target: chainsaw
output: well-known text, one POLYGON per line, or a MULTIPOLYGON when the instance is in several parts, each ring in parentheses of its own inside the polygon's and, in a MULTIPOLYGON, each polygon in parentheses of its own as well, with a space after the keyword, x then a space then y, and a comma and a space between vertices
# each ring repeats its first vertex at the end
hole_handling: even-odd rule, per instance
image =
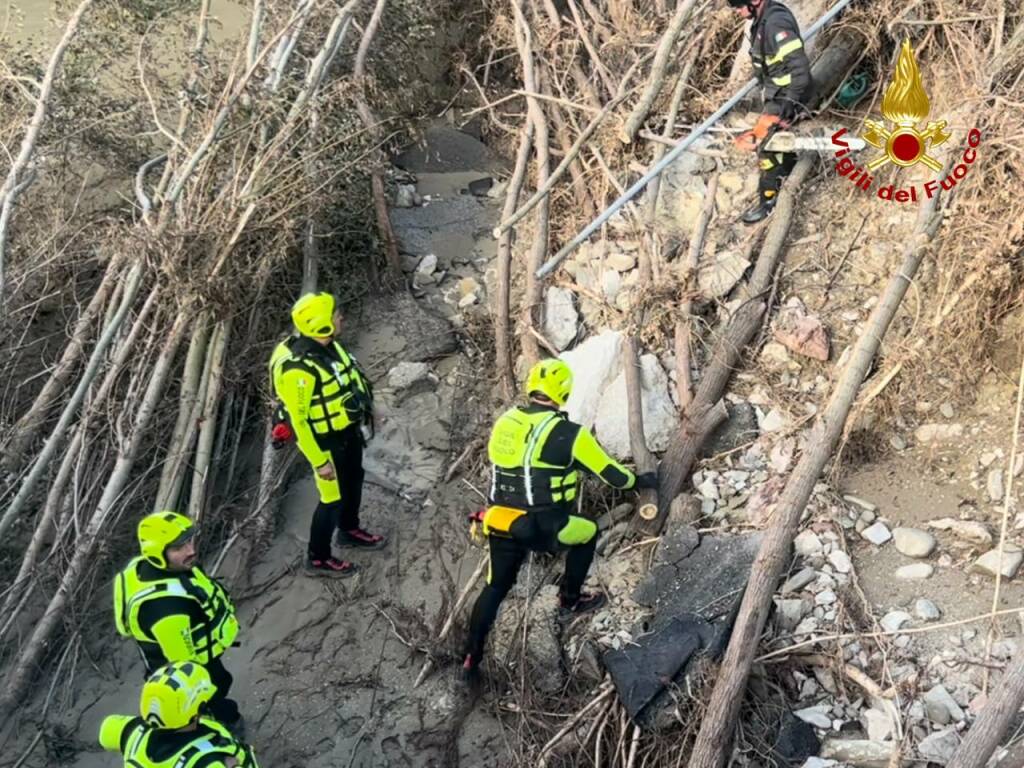
POLYGON ((854 151, 864 149, 866 145, 865 140, 852 136, 847 133, 843 135, 841 146, 832 141, 831 135, 821 136, 796 134, 788 131, 779 131, 770 136, 764 146, 764 150, 784 153, 815 152, 822 152, 837 151, 844 148, 854 151))

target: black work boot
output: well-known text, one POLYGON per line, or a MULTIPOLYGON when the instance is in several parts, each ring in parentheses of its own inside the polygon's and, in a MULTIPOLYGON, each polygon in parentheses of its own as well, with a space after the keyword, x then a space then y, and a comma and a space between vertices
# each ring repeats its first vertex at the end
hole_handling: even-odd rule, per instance
POLYGON ((573 618, 578 615, 592 611, 603 606, 606 602, 606 598, 604 594, 600 593, 581 593, 578 598, 573 601, 568 600, 563 593, 560 597, 560 607, 559 616, 562 620, 573 618))
POLYGON ((746 224, 751 225, 756 223, 766 218, 774 209, 776 200, 775 196, 767 196, 762 192, 758 197, 758 202, 748 210, 742 214, 741 220, 746 224))

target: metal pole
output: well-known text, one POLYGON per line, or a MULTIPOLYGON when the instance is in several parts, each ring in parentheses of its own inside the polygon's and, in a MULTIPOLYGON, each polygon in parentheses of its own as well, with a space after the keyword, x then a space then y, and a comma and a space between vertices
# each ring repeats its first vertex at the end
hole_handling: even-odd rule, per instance
MULTIPOLYGON (((727 113, 758 84, 756 78, 751 80, 681 141, 654 166, 567 244, 563 247, 537 271, 536 276, 543 277, 550 273, 573 251, 606 222, 688 148, 704 133, 727 113)), ((840 0, 810 27, 804 36, 804 40, 809 40, 849 4, 850 0, 840 0)))

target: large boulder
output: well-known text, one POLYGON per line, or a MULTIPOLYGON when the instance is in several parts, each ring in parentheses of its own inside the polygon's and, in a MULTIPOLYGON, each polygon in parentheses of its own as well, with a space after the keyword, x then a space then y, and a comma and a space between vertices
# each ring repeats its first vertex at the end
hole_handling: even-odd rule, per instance
POLYGON ((561 357, 569 366, 572 371, 574 383, 572 392, 564 408, 571 420, 589 427, 594 424, 602 394, 614 380, 621 368, 620 352, 622 341, 622 332, 606 330, 596 336, 592 336, 573 349, 562 353, 561 357))
MULTIPOLYGON (((656 356, 648 354, 641 357, 642 410, 645 439, 649 450, 655 452, 664 451, 668 446, 673 433, 677 427, 678 419, 669 389, 669 381, 656 356)), ((622 371, 604 392, 599 401, 595 423, 596 436, 606 450, 620 459, 632 458, 628 421, 628 401, 626 389, 625 371, 622 371)))

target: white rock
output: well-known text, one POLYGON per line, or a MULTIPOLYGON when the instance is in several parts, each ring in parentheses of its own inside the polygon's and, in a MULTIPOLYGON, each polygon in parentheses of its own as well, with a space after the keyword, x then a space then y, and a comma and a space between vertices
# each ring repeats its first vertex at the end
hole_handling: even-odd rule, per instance
POLYGON ((877 546, 884 544, 892 538, 892 535, 888 528, 881 522, 876 522, 861 532, 861 536, 868 541, 877 546))
POLYGON ((822 746, 821 757, 834 760, 860 768, 887 768, 894 749, 894 743, 877 742, 866 739, 826 739, 822 746))
POLYGON ((579 315, 574 305, 573 294, 570 290, 556 286, 548 287, 545 298, 544 319, 544 330, 546 338, 560 351, 565 349, 575 338, 578 331, 579 315))
POLYGON ((918 427, 915 431, 915 437, 919 443, 926 444, 952 441, 962 436, 964 430, 963 425, 958 423, 950 424, 929 423, 918 427))
POLYGON ((420 261, 416 269, 416 273, 422 276, 427 276, 432 274, 436 269, 438 261, 437 256, 431 253, 424 256, 420 261))
POLYGON ((564 352, 559 356, 567 363, 573 374, 573 388, 565 408, 569 419, 588 427, 593 426, 601 396, 618 374, 621 368, 620 354, 622 335, 619 331, 606 330, 596 336, 592 336, 571 350, 564 352))
POLYGON ((952 419, 955 415, 953 407, 948 403, 943 403, 939 409, 942 416, 948 419, 952 419))
POLYGON ((420 381, 430 378, 429 364, 422 362, 413 362, 403 361, 390 369, 387 375, 388 386, 396 391, 407 389, 420 381))
POLYGON ((860 714, 860 718, 869 739, 878 742, 882 742, 891 740, 893 733, 893 725, 891 716, 887 713, 873 708, 863 710, 860 714))
POLYGON ((801 768, 834 768, 838 763, 834 760, 825 759, 818 757, 808 757, 806 761, 802 764, 801 768))
POLYGON ((475 304, 479 301, 478 295, 474 293, 469 293, 461 297, 457 305, 459 309, 464 309, 475 304))
POLYGON ((784 632, 791 632, 799 625, 805 614, 805 604, 803 600, 799 599, 780 599, 776 601, 777 609, 777 622, 780 630, 784 632))
POLYGON ((777 409, 772 408, 769 412, 760 422, 759 427, 762 433, 768 433, 777 431, 785 426, 786 422, 785 416, 777 409))
POLYGON ((842 574, 846 574, 850 572, 852 568, 852 563, 848 555, 843 550, 835 550, 828 555, 829 561, 838 573, 842 574))
POLYGON ((607 265, 620 272, 627 272, 635 268, 637 264, 637 257, 635 253, 627 253, 619 251, 614 251, 606 257, 605 262, 607 265))
MULTIPOLYGON (((1024 556, 1020 549, 1012 545, 1006 545, 1002 554, 1002 566, 1001 571, 1004 578, 1012 579, 1019 569, 1024 556)), ((1000 554, 998 548, 989 551, 978 558, 972 567, 972 571, 984 573, 995 576, 1000 564, 1000 554)))
POLYGON ((900 527, 893 530, 894 545, 899 552, 908 556, 921 558, 929 556, 934 551, 936 544, 935 537, 930 533, 917 529, 900 527))
POLYGON ((984 525, 975 521, 963 521, 950 518, 943 518, 927 522, 927 526, 941 530, 948 530, 958 537, 977 544, 990 545, 994 539, 984 525))
POLYGON ((874 513, 877 509, 877 505, 865 499, 852 495, 843 495, 843 499, 849 503, 865 511, 874 513))
POLYGON ((980 456, 979 461, 983 468, 988 468, 997 458, 996 452, 985 452, 980 456))
POLYGON ((832 726, 831 718, 828 715, 828 707, 824 706, 819 706, 794 711, 795 716, 817 728, 824 730, 830 730, 832 726))
POLYGON ((881 620, 879 625, 887 632, 896 632, 907 622, 911 620, 910 614, 904 611, 897 610, 888 612, 881 620))
POLYGON ((934 567, 928 563, 914 563, 914 564, 903 566, 897 569, 895 573, 896 578, 904 580, 915 580, 926 579, 932 576, 934 572, 934 567))
POLYGON ((915 602, 914 609, 915 615, 920 619, 924 621, 934 621, 941 618, 941 612, 937 605, 932 601, 926 598, 920 598, 915 602))
POLYGON ((1002 501, 1004 494, 1003 471, 1000 467, 992 470, 988 473, 986 487, 988 495, 990 501, 995 502, 1002 501))
POLYGON ((796 553, 803 557, 809 557, 822 552, 823 545, 817 534, 809 530, 804 530, 799 533, 794 540, 794 546, 796 553))
POLYGON ((783 594, 797 592, 803 589, 813 582, 814 582, 817 576, 816 572, 813 568, 807 567, 798 572, 792 576, 783 584, 782 589, 783 594))
POLYGON ((621 288, 622 280, 620 273, 616 270, 612 269, 608 269, 603 272, 601 276, 601 287, 605 297, 609 302, 614 302, 621 288))
MULTIPOLYGON (((678 417, 669 390, 669 381, 656 356, 648 354, 640 357, 641 371, 642 407, 644 431, 648 449, 654 453, 666 450, 672 437, 678 429, 678 417)), ((623 370, 602 394, 598 404, 594 424, 596 436, 607 451, 621 459, 631 458, 632 453, 629 435, 625 373, 623 370)))
POLYGON ((965 719, 965 713, 943 685, 937 685, 924 694, 922 699, 926 713, 929 719, 940 725, 946 725, 953 721, 960 722, 965 719))
POLYGON ((717 299, 729 293, 750 266, 750 262, 735 252, 727 251, 718 256, 712 262, 704 264, 698 270, 698 288, 703 295, 710 299, 717 299))
POLYGON ((947 730, 934 733, 921 741, 918 745, 918 753, 928 761, 944 765, 948 763, 959 746, 960 740, 955 729, 947 729, 947 730))
POLYGON ((825 589, 817 594, 815 597, 815 604, 819 606, 830 605, 836 603, 837 597, 833 590, 829 589, 825 589))
POLYGON ((759 356, 759 361, 766 364, 772 368, 776 368, 788 365, 791 360, 788 351, 785 346, 778 342, 772 341, 765 344, 759 356))

